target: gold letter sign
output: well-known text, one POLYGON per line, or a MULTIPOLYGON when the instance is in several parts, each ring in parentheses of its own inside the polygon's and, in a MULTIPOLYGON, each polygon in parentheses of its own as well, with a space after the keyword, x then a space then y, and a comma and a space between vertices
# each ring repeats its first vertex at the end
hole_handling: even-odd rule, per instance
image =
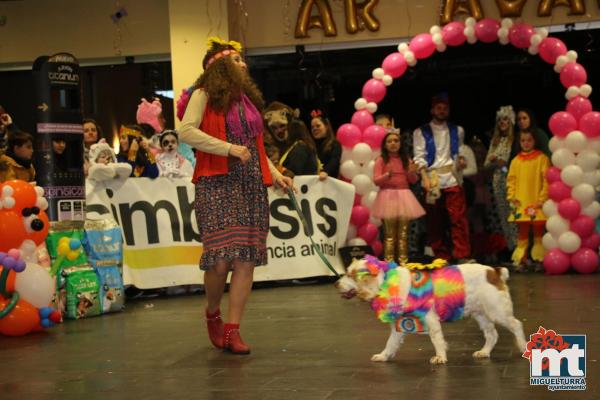
POLYGON ((455 14, 461 13, 465 13, 478 20, 482 18, 483 14, 481 6, 478 0, 443 0, 443 3, 441 12, 440 21, 441 25, 444 25, 452 21, 455 14))
POLYGON ((307 30, 313 28, 323 28, 325 36, 336 36, 337 32, 330 7, 327 0, 303 0, 299 12, 295 32, 295 38, 304 38, 308 37, 307 30), (311 10, 316 3, 319 12, 319 16, 311 16, 311 10))
POLYGON ((360 28, 358 21, 359 17, 363 21, 365 26, 371 31, 379 31, 380 23, 372 13, 374 8, 377 4, 379 0, 368 0, 360 4, 356 3, 356 0, 345 0, 346 27, 347 33, 356 33, 360 28))
POLYGON ((559 6, 567 6, 571 9, 569 15, 580 15, 585 14, 585 5, 583 0, 541 0, 538 7, 538 16, 542 17, 546 16, 550 16, 554 7, 559 6))
POLYGON ((500 13, 501 18, 512 17, 520 17, 522 12, 523 7, 526 1, 527 0, 496 0, 500 13))

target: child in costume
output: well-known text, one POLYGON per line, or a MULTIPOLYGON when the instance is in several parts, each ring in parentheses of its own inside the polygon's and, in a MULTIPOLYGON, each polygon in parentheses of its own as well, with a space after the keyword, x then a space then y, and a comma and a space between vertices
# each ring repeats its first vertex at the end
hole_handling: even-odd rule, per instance
POLYGON ((512 211, 507 220, 516 222, 518 229, 517 245, 512 255, 512 259, 516 271, 522 271, 524 267, 524 262, 527 258, 527 252, 529 245, 529 233, 532 228, 534 241, 531 251, 531 257, 535 262, 542 263, 544 256, 544 248, 542 244, 542 236, 544 232, 544 226, 547 219, 542 210, 542 206, 548 197, 548 184, 545 176, 549 166, 549 159, 543 152, 537 149, 534 134, 527 131, 522 131, 519 136, 520 152, 511 162, 507 178, 507 198, 512 211))
POLYGON ((381 147, 381 155, 376 159, 373 173, 374 181, 380 188, 373 206, 372 215, 383 220, 384 228, 384 258, 388 261, 394 261, 396 249, 399 263, 404 266, 408 260, 408 229, 410 221, 425 215, 425 211, 408 186, 417 181, 416 166, 401 149, 401 139, 399 133, 391 131, 385 135, 381 147))
POLYGON ((89 155, 90 161, 90 165, 88 173, 88 179, 95 181, 104 181, 112 179, 125 178, 130 176, 132 169, 131 165, 129 163, 121 162, 117 162, 117 159, 113 151, 103 138, 98 143, 91 145, 89 155))
POLYGON ((177 132, 173 130, 166 130, 160 136, 161 153, 157 155, 156 160, 159 172, 159 176, 172 178, 187 177, 191 177, 193 174, 193 168, 190 162, 180 154, 178 152, 179 141, 177 132))

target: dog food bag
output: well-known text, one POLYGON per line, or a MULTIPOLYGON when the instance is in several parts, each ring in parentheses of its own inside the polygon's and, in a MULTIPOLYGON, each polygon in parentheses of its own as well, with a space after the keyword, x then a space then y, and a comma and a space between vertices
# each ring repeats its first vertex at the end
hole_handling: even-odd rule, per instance
POLYGON ((97 274, 99 279, 100 289, 100 299, 103 313, 116 312, 122 311, 124 307, 125 295, 123 282, 119 267, 116 265, 111 266, 100 266, 95 268, 97 274))
POLYGON ((102 219, 100 220, 86 220, 84 225, 85 229, 85 235, 84 246, 88 256, 88 261, 93 267, 110 266, 116 266, 118 267, 122 265, 123 249, 123 245, 121 229, 114 219, 102 219))
POLYGON ((66 311, 66 317, 70 319, 77 319, 100 315, 102 306, 100 296, 100 283, 97 275, 93 268, 89 267, 76 267, 62 270, 65 281, 66 311))
POLYGON ((60 268, 68 268, 76 266, 85 266, 87 263, 87 257, 82 245, 82 242, 84 238, 83 221, 60 221, 56 222, 52 222, 49 231, 46 241, 48 252, 52 260, 52 266, 51 271, 57 273, 60 268))

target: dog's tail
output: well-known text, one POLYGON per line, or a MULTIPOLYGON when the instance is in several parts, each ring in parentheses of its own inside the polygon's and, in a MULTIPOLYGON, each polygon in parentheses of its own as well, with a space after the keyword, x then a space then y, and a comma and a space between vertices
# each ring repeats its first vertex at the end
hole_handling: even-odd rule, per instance
POLYGON ((498 267, 496 268, 495 269, 496 273, 499 275, 502 280, 502 281, 506 282, 509 278, 509 271, 507 268, 503 267, 498 267))
POLYGON ((496 267, 492 269, 491 268, 487 270, 486 277, 487 281, 491 284, 495 286, 499 290, 506 290, 507 286, 506 287, 506 282, 509 277, 509 272, 507 268, 501 267, 496 267))

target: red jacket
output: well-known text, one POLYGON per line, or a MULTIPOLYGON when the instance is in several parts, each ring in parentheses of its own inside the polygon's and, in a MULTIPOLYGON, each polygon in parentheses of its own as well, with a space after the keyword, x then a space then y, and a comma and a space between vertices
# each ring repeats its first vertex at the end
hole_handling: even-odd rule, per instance
MULTIPOLYGON (((193 177, 192 182, 196 183, 199 176, 206 176, 223 175, 228 173, 228 157, 203 152, 196 149, 196 164, 193 177)), ((216 112, 207 104, 200 127, 201 130, 209 135, 221 140, 226 141, 225 117, 223 113, 216 112)), ((256 144, 259 154, 259 160, 263 178, 263 183, 268 186, 272 185, 272 177, 270 172, 263 141, 263 135, 261 134, 256 137, 256 144)))

